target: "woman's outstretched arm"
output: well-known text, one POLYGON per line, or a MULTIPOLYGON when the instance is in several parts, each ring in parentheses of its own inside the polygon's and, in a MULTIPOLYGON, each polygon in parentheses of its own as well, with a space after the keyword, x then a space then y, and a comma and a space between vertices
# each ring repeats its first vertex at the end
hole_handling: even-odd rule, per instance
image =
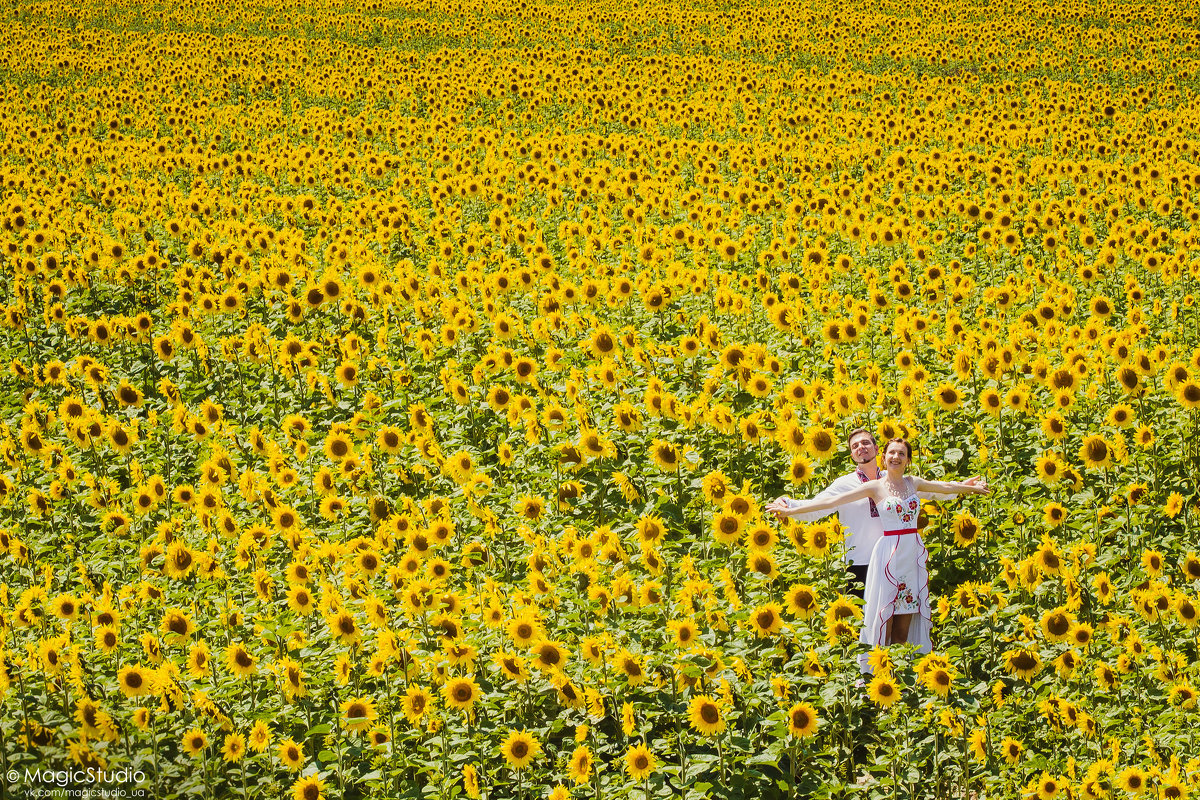
POLYGON ((985 480, 978 476, 974 476, 964 481, 932 481, 917 477, 912 478, 915 491, 946 495, 971 494, 990 494, 990 489, 985 480))

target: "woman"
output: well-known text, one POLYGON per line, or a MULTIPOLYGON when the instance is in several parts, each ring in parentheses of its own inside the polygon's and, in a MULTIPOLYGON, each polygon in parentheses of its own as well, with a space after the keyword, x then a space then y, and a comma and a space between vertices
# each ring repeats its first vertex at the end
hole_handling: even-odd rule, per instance
POLYGON ((883 456, 885 471, 878 479, 865 482, 853 490, 822 501, 774 501, 765 509, 782 517, 832 509, 849 502, 869 498, 875 501, 882 519, 884 534, 873 548, 866 581, 864 619, 860 642, 873 646, 909 642, 917 645, 922 654, 932 650, 930 638, 931 618, 928 590, 927 553, 917 528, 920 503, 918 492, 952 495, 961 494, 988 494, 990 490, 985 481, 977 477, 964 481, 931 481, 903 474, 911 461, 911 447, 905 439, 897 438, 887 442, 883 456))

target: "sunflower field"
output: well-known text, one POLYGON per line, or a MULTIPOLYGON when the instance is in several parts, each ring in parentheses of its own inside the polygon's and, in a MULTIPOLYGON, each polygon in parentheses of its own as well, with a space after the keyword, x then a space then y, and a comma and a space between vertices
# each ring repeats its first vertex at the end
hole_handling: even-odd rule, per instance
POLYGON ((342 0, 38 1, 0 8, 0 797, 104 787, 154 798, 1088 798, 1200 796, 1198 479, 1200 464, 1200 19, 1184 2, 923 0, 641 1, 342 0), (934 653, 877 649, 865 687, 857 665, 861 605, 845 593, 843 534, 835 519, 781 525, 762 509, 776 495, 810 496, 850 467, 844 436, 859 426, 914 442, 914 471, 929 478, 986 477, 990 497, 925 503, 921 524, 930 555, 934 653))

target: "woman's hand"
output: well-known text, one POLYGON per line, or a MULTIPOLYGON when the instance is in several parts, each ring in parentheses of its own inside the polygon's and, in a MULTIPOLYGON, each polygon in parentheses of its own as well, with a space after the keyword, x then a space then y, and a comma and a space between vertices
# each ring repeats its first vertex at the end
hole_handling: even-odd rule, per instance
POLYGON ((967 486, 969 493, 985 495, 990 494, 990 488, 982 477, 977 475, 963 481, 964 486, 967 486))

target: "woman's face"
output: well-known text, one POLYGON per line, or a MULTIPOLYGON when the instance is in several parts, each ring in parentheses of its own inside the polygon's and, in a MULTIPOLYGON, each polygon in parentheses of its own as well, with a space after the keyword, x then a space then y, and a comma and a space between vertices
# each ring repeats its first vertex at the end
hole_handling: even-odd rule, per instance
POLYGON ((885 466, 889 467, 905 468, 909 461, 906 448, 902 443, 894 442, 888 445, 884 455, 885 466))

